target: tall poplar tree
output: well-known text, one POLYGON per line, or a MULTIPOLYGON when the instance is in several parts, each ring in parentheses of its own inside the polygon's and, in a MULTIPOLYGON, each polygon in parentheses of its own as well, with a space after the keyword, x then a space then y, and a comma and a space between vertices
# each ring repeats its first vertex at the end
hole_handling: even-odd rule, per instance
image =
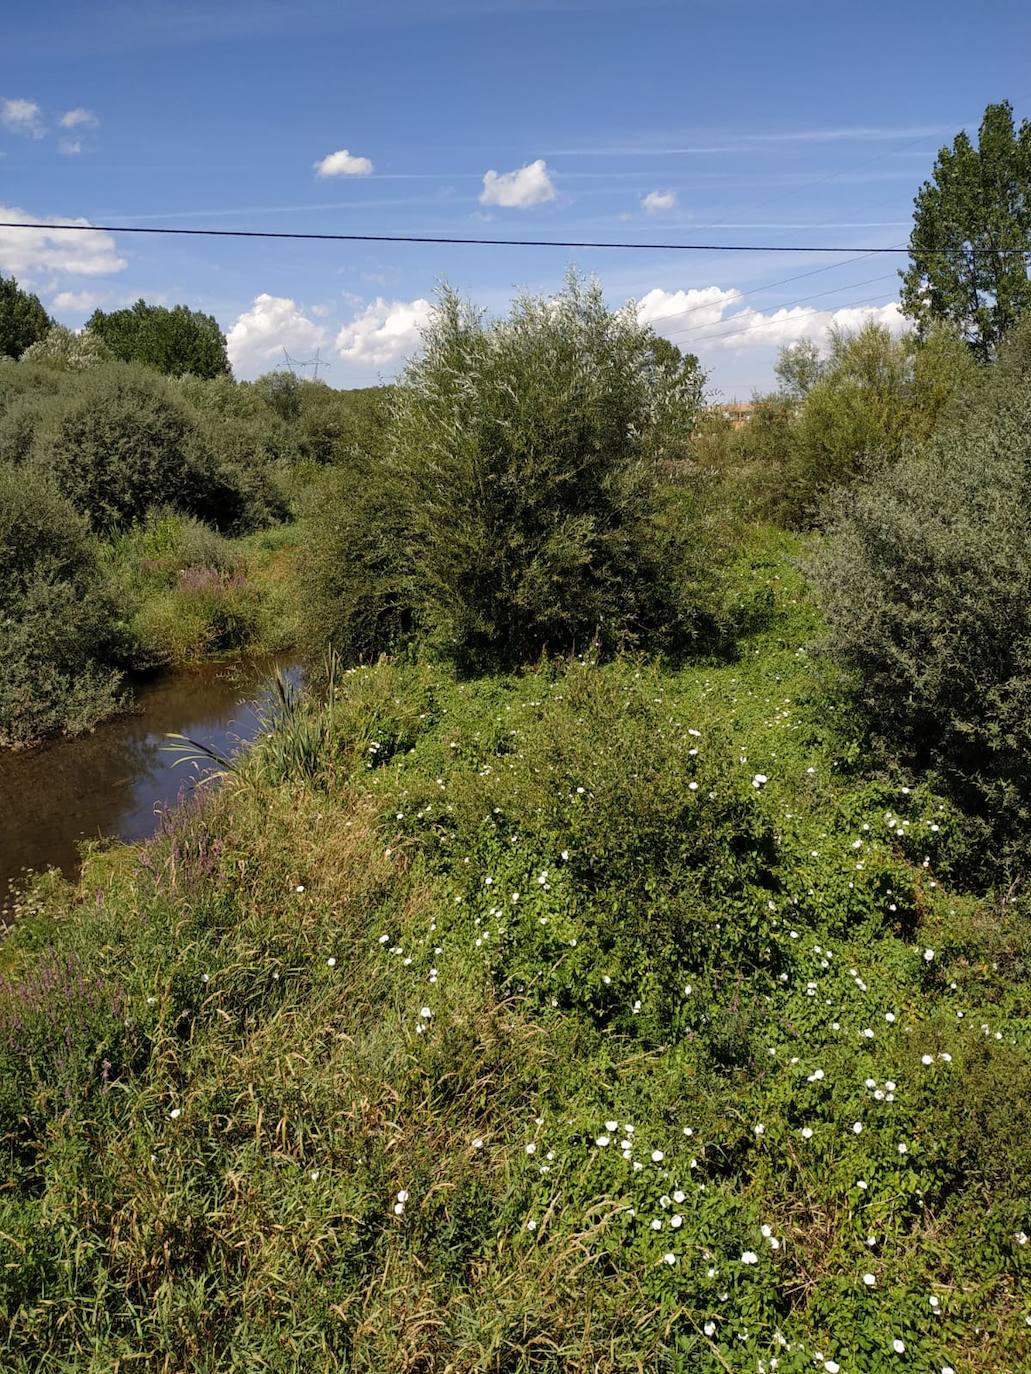
POLYGON ((979 361, 990 361, 999 341, 1031 303, 1031 287, 1027 268, 1031 245, 1031 123, 1026 119, 1015 129, 1011 104, 1005 102, 986 106, 975 147, 964 131, 939 152, 930 180, 923 184, 915 199, 915 217, 909 243, 910 265, 902 275, 901 307, 922 332, 935 320, 953 321, 979 361))

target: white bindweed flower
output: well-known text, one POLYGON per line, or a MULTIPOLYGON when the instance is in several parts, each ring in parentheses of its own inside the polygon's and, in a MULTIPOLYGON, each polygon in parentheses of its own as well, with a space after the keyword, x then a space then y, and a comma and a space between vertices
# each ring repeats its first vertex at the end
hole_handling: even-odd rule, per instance
POLYGON ((664 1152, 657 1149, 651 1152, 651 1160, 655 1163, 659 1163, 663 1161, 664 1157, 664 1152))
POLYGON ((742 1253, 740 1262, 744 1264, 751 1265, 756 1264, 758 1261, 757 1253, 747 1250, 742 1253))
POLYGON ((868 1287, 874 1287, 876 1284, 876 1278, 874 1274, 868 1272, 863 1275, 863 1283, 868 1287))
POLYGON ((604 1148, 608 1146, 610 1142, 610 1136, 603 1134, 595 1138, 595 1144, 600 1148, 604 1148))
POLYGON ((331 968, 335 967, 336 963, 335 957, 330 956, 326 961, 327 966, 331 968))
POLYGON ((178 1119, 181 1115, 181 1108, 176 1107, 172 1109, 169 1113, 170 1119, 174 1120, 178 1119))
POLYGON ((704 1323, 703 1327, 703 1331, 706 1336, 710 1337, 714 1335, 717 1327, 713 1321, 709 1320, 704 1323))
POLYGON ((531 1142, 526 1144, 524 1148, 527 1155, 532 1155, 536 1153, 537 1147, 535 1143, 531 1142))
POLYGON ((671 1252, 664 1253, 663 1259, 666 1264, 671 1266, 676 1263, 676 1256, 671 1252))
POLYGON ((671 1229, 679 1229, 683 1223, 683 1217, 679 1213, 670 1218, 669 1224, 671 1229))
POLYGON ((752 785, 756 790, 760 790, 768 781, 768 777, 762 773, 758 773, 753 776, 752 785))
POLYGON ((423 1006, 420 1010, 420 1016, 424 1019, 430 1019, 432 1015, 431 1009, 427 1006, 423 1006))
POLYGON ((800 1133, 803 1139, 811 1139, 813 1135, 813 1130, 809 1126, 802 1128, 800 1133))
POLYGON ((477 1150, 482 1149, 484 1144, 482 1138, 475 1138, 472 1142, 472 1147, 477 1150))
POLYGON ((824 1368, 827 1374, 839 1374, 840 1366, 837 1362, 831 1359, 829 1359, 824 1362, 824 1368))
POLYGON ((756 1137, 761 1137, 765 1132, 765 1128, 763 1124, 756 1124, 753 1129, 756 1137))
POLYGON ((895 1338, 892 1343, 892 1349, 897 1354, 903 1354, 906 1348, 904 1343, 901 1339, 895 1338))
POLYGON ((930 948, 924 949, 923 956, 924 960, 929 963, 935 958, 935 951, 930 948))

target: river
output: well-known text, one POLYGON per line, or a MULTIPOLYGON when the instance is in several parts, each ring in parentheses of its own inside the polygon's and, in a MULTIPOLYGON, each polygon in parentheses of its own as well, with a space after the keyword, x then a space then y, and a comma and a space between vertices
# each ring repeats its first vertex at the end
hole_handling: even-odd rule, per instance
POLYGON ((129 841, 145 838, 156 830, 159 811, 175 804, 181 790, 193 787, 204 770, 168 751, 168 733, 182 733, 226 755, 255 737, 260 725, 255 709, 265 699, 277 662, 267 659, 207 665, 194 672, 169 675, 136 689, 134 710, 102 724, 91 735, 54 742, 29 752, 0 752, 0 910, 8 903, 11 882, 20 880, 26 869, 58 868, 70 876, 77 872, 81 840, 108 837, 129 841))

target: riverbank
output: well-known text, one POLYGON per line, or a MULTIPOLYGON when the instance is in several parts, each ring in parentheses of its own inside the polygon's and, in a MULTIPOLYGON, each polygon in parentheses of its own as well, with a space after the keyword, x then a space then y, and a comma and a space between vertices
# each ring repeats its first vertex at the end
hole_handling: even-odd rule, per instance
POLYGON ((13 920, 15 902, 8 889, 27 870, 56 868, 73 880, 80 866, 80 846, 86 842, 135 841, 149 838, 160 824, 160 813, 172 810, 180 796, 187 797, 205 771, 169 750, 169 734, 183 734, 222 755, 233 753, 257 734, 267 711, 271 679, 277 670, 293 671, 289 657, 263 656, 198 665, 193 670, 162 674, 137 688, 131 709, 101 723, 90 734, 50 742, 34 750, 0 752, 0 913, 13 920))
POLYGON ((77 885, 41 882, 2 955, 7 977, 0 991, 0 1129, 10 1187, 0 1194, 4 1368, 70 1370, 127 1363, 194 1370, 744 1370, 995 1371, 1026 1366, 1031 1313, 1026 1179, 1031 1171, 1031 941, 1026 904, 962 891, 963 822, 921 779, 876 774, 837 693, 807 652, 817 627, 793 568, 794 541, 772 537, 741 561, 735 595, 756 610, 736 658, 667 672, 630 659, 459 682, 437 667, 386 664, 345 674, 332 701, 300 704, 218 792, 175 813, 149 843, 90 855, 77 885))
POLYGON ((85 609, 77 609, 70 584, 55 597, 65 600, 60 630, 27 621, 0 672, 0 761, 8 751, 35 747, 49 740, 87 736, 102 723, 134 711, 137 696, 146 697, 163 674, 290 652, 298 644, 293 566, 300 546, 295 524, 283 524, 231 539, 198 521, 169 511, 156 510, 142 523, 111 539, 92 539, 82 554, 91 573, 85 609), (77 617, 90 625, 90 633, 82 643, 77 617))

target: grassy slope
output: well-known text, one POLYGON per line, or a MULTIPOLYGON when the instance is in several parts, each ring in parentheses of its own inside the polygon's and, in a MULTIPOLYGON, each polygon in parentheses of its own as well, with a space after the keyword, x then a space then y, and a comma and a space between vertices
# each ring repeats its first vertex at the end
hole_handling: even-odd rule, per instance
POLYGON ((960 846, 957 821, 924 787, 864 777, 848 720, 804 648, 815 632, 783 541, 771 540, 744 562, 737 585, 756 622, 738 660, 667 673, 630 662, 459 684, 428 668, 384 665, 345 676, 331 713, 300 713, 214 798, 175 817, 149 845, 95 855, 76 893, 43 881, 4 951, 9 981, 0 994, 0 1122, 11 1163, 0 1205, 6 1370, 668 1370, 1017 1371, 1030 1360, 1027 1180, 1031 1172, 1027 911, 951 892, 942 878, 960 846))

